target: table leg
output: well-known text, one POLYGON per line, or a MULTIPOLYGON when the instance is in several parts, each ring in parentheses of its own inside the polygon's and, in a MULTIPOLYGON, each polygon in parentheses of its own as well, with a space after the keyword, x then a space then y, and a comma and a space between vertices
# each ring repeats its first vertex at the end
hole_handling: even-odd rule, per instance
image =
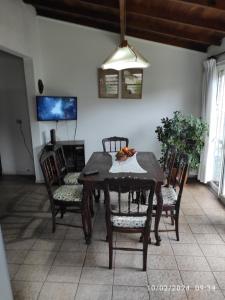
POLYGON ((91 243, 92 231, 92 223, 91 212, 90 201, 92 201, 92 190, 90 189, 85 189, 84 187, 83 196, 83 200, 82 198, 83 203, 84 215, 85 220, 85 224, 86 228, 85 227, 86 232, 85 241, 86 239, 86 244, 90 244, 91 243))
POLYGON ((161 185, 159 184, 157 184, 155 194, 156 192, 157 202, 157 206, 155 220, 155 227, 154 227, 156 243, 157 246, 160 246, 161 239, 158 232, 159 224, 162 212, 163 204, 163 200, 161 192, 161 185))

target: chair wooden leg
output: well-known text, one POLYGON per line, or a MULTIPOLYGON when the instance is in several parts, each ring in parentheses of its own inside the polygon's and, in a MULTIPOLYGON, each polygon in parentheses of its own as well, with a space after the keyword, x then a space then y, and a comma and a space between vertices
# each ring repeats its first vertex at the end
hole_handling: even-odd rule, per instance
POLYGON ((171 217, 171 225, 175 226, 174 225, 174 214, 173 210, 170 211, 171 217))
POLYGON ((99 203, 101 192, 100 190, 94 190, 93 195, 94 193, 95 202, 98 203, 99 203))
POLYGON ((51 209, 52 213, 52 233, 54 233, 56 229, 56 219, 55 221, 56 218, 54 205, 51 209))
POLYGON ((148 247, 149 233, 147 234, 148 233, 144 233, 143 238, 143 271, 146 271, 147 267, 147 255, 148 247))
POLYGON ((90 195, 89 200, 89 205, 90 209, 91 217, 94 217, 94 212, 93 203, 93 199, 92 195, 90 195))
POLYGON ((109 269, 112 269, 113 252, 113 235, 112 230, 111 228, 107 228, 107 240, 109 248, 109 269))
POLYGON ((175 228, 177 241, 179 241, 179 216, 177 213, 174 217, 175 221, 175 228))

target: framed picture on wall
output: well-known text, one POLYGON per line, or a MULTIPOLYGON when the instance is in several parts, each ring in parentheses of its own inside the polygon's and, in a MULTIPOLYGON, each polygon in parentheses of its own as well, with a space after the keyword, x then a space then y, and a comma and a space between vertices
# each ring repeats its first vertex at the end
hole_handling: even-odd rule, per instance
POLYGON ((105 70, 99 68, 98 71, 98 88, 99 98, 118 98, 119 96, 119 72, 111 69, 105 70))
POLYGON ((140 99, 142 98, 142 94, 143 74, 143 69, 124 69, 126 70, 122 70, 122 98, 133 99, 140 99))

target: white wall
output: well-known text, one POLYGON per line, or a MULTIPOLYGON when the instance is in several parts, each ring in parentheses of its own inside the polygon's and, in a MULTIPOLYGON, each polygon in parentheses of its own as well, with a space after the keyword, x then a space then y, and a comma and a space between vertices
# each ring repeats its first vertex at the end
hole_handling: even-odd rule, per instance
POLYGON ((3 173, 4 174, 25 174, 27 175, 34 174, 34 167, 32 155, 32 146, 28 108, 25 80, 23 60, 13 55, 0 51, 0 149, 3 173), (27 147, 29 148, 30 154, 27 152, 17 123, 16 122, 18 119, 22 121, 22 126, 27 147))
MULTIPOLYGON (((101 138, 113 135, 127 136, 130 140, 130 144, 138 150, 151 150, 160 156, 160 146, 156 138, 155 129, 160 123, 161 117, 172 116, 173 111, 180 110, 185 113, 192 113, 198 116, 200 112, 202 69, 202 61, 205 55, 197 52, 128 37, 130 43, 136 47, 151 63, 151 67, 144 71, 143 100, 113 99, 98 99, 97 69, 118 43, 118 35, 98 30, 39 17, 40 31, 41 53, 45 87, 45 94, 56 95, 73 95, 78 97, 78 122, 77 139, 84 139, 86 143, 86 158, 87 160, 93 151, 102 150, 101 138)), ((66 123, 59 123, 57 137, 61 140, 73 137, 74 123, 70 122, 66 127, 66 123)), ((40 123, 41 132, 48 137, 50 128, 55 128, 55 123, 40 123)))
POLYGON ((0 0, 0 49, 16 55, 19 57, 23 58, 25 66, 25 73, 27 89, 28 105, 30 120, 34 157, 35 171, 37 182, 42 178, 41 171, 39 167, 38 156, 41 146, 41 142, 39 124, 36 120, 35 101, 37 79, 41 76, 41 62, 40 58, 38 22, 35 10, 32 6, 24 4, 21 0, 0 0))
MULTIPOLYGON (((129 136, 131 145, 140 150, 151 150, 159 154, 160 147, 154 132, 162 117, 171 116, 173 111, 178 110, 199 115, 200 107, 202 67, 201 63, 205 55, 197 52, 133 38, 129 38, 130 43, 137 47, 144 56, 150 60, 152 66, 144 72, 143 100, 122 100, 97 99, 97 68, 116 46, 120 36, 111 33, 80 26, 37 17, 33 8, 19 0, 0 0, 0 48, 16 54, 24 58, 32 137, 33 148, 35 161, 35 170, 37 182, 42 179, 38 161, 38 154, 43 143, 49 139, 49 130, 55 127, 55 123, 40 123, 36 121, 35 102, 35 94, 37 94, 37 78, 43 78, 46 88, 44 93, 56 95, 73 95, 78 96, 78 122, 77 139, 84 139, 86 143, 86 161, 93 151, 101 150, 101 139, 106 136, 115 135, 129 136)), ((58 139, 73 139, 74 122, 58 124, 58 139)))

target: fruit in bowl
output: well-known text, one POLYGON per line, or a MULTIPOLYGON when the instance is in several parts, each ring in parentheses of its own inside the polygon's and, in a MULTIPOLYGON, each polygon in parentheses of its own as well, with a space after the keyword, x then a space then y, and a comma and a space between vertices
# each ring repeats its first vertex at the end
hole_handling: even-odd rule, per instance
POLYGON ((119 161, 124 161, 128 158, 126 154, 121 150, 119 150, 116 155, 116 159, 119 161))
POLYGON ((125 161, 128 157, 132 157, 136 152, 137 151, 133 148, 123 147, 125 148, 123 148, 117 152, 116 157, 117 160, 121 161, 125 161))

